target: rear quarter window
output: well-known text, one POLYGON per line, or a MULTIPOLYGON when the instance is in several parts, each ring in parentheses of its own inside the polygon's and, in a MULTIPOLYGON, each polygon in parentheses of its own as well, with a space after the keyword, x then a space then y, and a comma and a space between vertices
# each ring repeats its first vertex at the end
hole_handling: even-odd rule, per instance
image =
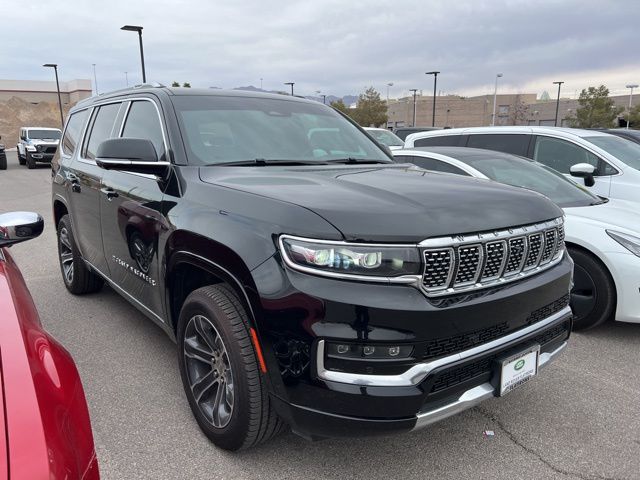
POLYGON ((88 113, 88 109, 87 109, 73 113, 68 120, 64 135, 61 143, 62 147, 61 150, 64 155, 71 156, 75 151, 81 136, 82 132, 88 113))
POLYGON ((428 146, 459 146, 462 136, 460 135, 444 135, 440 136, 436 136, 424 138, 417 139, 413 142, 415 147, 428 146))

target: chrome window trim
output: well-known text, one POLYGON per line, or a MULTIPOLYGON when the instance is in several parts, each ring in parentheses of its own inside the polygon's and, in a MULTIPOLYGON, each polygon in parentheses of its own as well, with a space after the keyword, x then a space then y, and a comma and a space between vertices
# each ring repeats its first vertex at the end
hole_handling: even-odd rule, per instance
POLYGON ((333 382, 364 386, 401 387, 419 385, 434 369, 465 360, 515 341, 530 334, 543 329, 555 323, 559 323, 572 314, 570 307, 566 306, 561 310, 541 321, 484 344, 428 362, 416 364, 401 374, 393 375, 377 375, 343 372, 328 370, 324 366, 325 339, 320 339, 317 344, 316 361, 316 368, 318 377, 324 380, 333 382))

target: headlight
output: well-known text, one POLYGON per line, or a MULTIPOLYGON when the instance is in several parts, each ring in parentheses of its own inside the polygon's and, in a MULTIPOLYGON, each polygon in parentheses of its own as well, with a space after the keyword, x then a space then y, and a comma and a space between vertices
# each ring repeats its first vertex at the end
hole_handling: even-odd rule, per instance
POLYGON ((636 256, 640 257, 640 238, 624 233, 614 231, 610 230, 606 230, 607 234, 617 242, 628 250, 636 256))
POLYGON ((34 152, 36 151, 36 147, 32 145, 27 145, 26 148, 27 151, 34 152))
POLYGON ((376 280, 382 280, 387 277, 396 277, 406 275, 415 275, 419 273, 421 263, 418 248, 410 246, 398 246, 355 244, 344 242, 334 242, 308 239, 286 236, 280 236, 280 247, 286 264, 294 269, 321 275, 334 276, 375 277, 383 277, 376 280))

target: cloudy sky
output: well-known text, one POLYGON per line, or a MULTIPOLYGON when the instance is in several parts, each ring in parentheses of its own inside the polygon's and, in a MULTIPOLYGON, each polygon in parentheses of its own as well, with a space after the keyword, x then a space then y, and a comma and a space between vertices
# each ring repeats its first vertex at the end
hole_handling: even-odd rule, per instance
POLYGON ((640 1, 578 1, 424 0, 409 1, 347 0, 172 0, 7 0, 3 1, 0 35, 0 79, 50 80, 52 72, 41 67, 41 63, 58 63, 62 80, 93 77, 92 63, 96 65, 99 92, 125 87, 125 70, 131 84, 141 82, 137 33, 120 31, 123 24, 142 25, 148 80, 164 83, 189 81, 193 87, 232 87, 263 84, 265 89, 287 89, 282 82, 294 81, 296 94, 313 95, 317 90, 336 95, 356 94, 371 84, 385 96, 387 83, 392 82, 391 97, 407 94, 410 88, 424 89, 426 95, 433 87, 432 79, 423 72, 439 69, 438 90, 463 95, 492 93, 496 72, 504 73, 499 89, 503 93, 541 92, 545 90, 555 97, 554 80, 564 80, 563 92, 571 96, 584 87, 605 83, 615 95, 627 93, 627 83, 640 83, 640 59, 637 40, 640 11, 640 1))

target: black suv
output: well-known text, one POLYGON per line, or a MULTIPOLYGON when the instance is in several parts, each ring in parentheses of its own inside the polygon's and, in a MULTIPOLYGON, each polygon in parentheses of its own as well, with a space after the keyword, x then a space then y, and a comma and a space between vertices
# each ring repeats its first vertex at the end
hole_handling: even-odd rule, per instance
POLYGON ((178 344, 179 367, 188 401, 201 428, 218 446, 235 451, 268 439, 288 424, 297 434, 310 438, 406 431, 432 423, 526 382, 565 347, 572 326, 568 300, 573 261, 564 252, 562 211, 542 195, 485 181, 427 172, 414 166, 394 164, 387 150, 340 113, 319 103, 289 96, 146 86, 94 97, 72 108, 53 167, 53 203, 62 276, 67 289, 76 295, 99 290, 104 280, 168 333, 178 344))

